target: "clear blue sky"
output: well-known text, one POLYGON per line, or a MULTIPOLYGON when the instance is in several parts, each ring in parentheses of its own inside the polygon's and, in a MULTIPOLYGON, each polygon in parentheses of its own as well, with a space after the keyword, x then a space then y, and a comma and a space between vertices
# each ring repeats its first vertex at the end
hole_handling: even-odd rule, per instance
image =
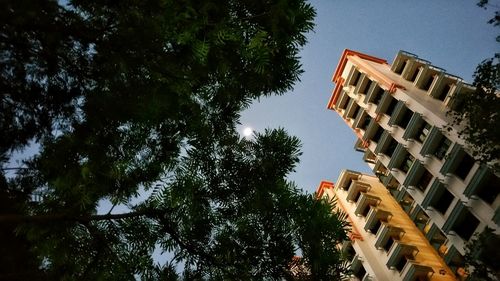
MULTIPOLYGON (((297 183, 299 187, 313 193, 321 180, 335 181, 341 170, 345 168, 366 172, 371 172, 362 159, 362 154, 354 150, 355 136, 336 113, 325 108, 334 86, 331 78, 343 50, 347 48, 359 51, 385 59, 391 64, 399 49, 412 52, 468 82, 472 82, 472 75, 478 63, 500 51, 499 45, 495 40, 499 30, 486 22, 493 16, 495 7, 485 10, 476 6, 476 0, 422 0, 418 1, 404 0, 368 1, 356 0, 318 1, 311 1, 317 12, 315 32, 308 35, 309 42, 301 52, 301 57, 304 73, 293 91, 281 96, 267 98, 255 103, 242 114, 240 131, 244 126, 250 126, 259 131, 269 128, 285 127, 290 134, 300 137, 303 144, 301 161, 295 173, 289 178, 297 183)), ((498 6, 499 0, 489 1, 498 6)))

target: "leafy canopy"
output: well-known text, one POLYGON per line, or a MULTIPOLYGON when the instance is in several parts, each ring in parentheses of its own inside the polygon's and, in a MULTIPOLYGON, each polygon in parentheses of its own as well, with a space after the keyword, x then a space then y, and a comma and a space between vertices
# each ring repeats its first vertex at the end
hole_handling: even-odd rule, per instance
MULTIPOLYGON (((458 125, 462 128, 458 133, 467 143, 470 151, 476 160, 486 164, 498 175, 500 174, 500 135, 500 130, 498 125, 500 121, 500 96, 499 92, 500 86, 500 53, 495 53, 493 57, 482 61, 476 68, 473 84, 475 91, 471 92, 465 91, 457 93, 454 104, 455 111, 449 112, 453 118, 453 125, 458 125)), ((491 6, 495 8, 495 15, 487 22, 498 28, 500 26, 500 11, 496 5, 490 4, 488 0, 479 0, 477 5, 485 9, 491 6)), ((500 43, 500 36, 495 39, 500 43)))
POLYGON ((345 274, 346 270, 334 245, 344 239, 346 224, 341 216, 333 215, 331 203, 305 195, 285 179, 298 162, 300 143, 282 129, 267 131, 251 140, 240 139, 235 129, 240 113, 252 100, 290 90, 301 74, 298 52, 306 42, 305 34, 313 28, 314 9, 302 0, 153 1, 31 1, 18 0, 0 2, 0 133, 0 199, 7 204, 0 211, 0 223, 5 231, 1 243, 23 246, 22 250, 3 256, 0 262, 13 268, 0 273, 12 279, 116 280, 201 279, 216 280, 239 279, 252 280, 294 278, 288 269, 296 250, 303 253, 302 264, 311 278, 327 280, 345 274), (124 212, 98 212, 98 206, 107 201, 124 212), (171 257, 167 263, 159 264, 152 258, 155 252, 165 252, 171 257), (21 153, 34 145, 40 148, 31 156, 21 153))

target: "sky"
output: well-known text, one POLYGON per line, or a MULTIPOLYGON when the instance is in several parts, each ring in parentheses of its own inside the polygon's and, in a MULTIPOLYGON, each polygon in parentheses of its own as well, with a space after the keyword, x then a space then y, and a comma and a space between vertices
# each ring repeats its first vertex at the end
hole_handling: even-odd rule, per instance
MULTIPOLYGON (((325 109, 334 87, 331 78, 343 51, 347 48, 385 59, 391 64, 399 49, 413 53, 452 74, 459 76, 467 82, 472 82, 472 75, 479 62, 493 56, 495 52, 500 52, 500 44, 495 41, 499 28, 486 23, 494 14, 495 7, 485 10, 476 6, 476 0, 373 0, 369 1, 355 0, 318 0, 309 2, 316 8, 315 31, 308 34, 308 43, 300 53, 304 72, 292 91, 281 96, 274 96, 256 101, 242 114, 241 125, 238 129, 242 132, 245 127, 251 127, 260 133, 266 128, 284 127, 289 133, 301 138, 303 155, 295 173, 289 176, 299 187, 308 192, 313 193, 321 181, 326 180, 335 182, 342 169, 348 169, 371 173, 367 165, 363 162, 361 153, 354 150, 355 136, 353 132, 335 112, 325 109)), ((500 6, 499 0, 489 1, 494 5, 500 6)))

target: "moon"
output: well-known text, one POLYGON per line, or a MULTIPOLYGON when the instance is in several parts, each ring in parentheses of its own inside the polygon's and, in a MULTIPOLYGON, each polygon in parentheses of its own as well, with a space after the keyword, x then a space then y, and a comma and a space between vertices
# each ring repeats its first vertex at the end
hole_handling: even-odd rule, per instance
POLYGON ((246 137, 248 137, 252 135, 253 133, 253 129, 250 127, 245 127, 243 131, 243 135, 246 137))

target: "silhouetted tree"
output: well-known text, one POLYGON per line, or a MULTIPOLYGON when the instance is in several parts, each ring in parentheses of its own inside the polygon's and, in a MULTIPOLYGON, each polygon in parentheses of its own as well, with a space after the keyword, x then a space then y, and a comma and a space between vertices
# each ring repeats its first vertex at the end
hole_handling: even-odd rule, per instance
MULTIPOLYGON (((240 139, 235 129, 240 113, 253 99, 287 92, 298 79, 301 73, 298 52, 306 42, 305 33, 313 28, 314 9, 302 0, 270 1, 239 0, 221 1, 84 1, 16 1, 0 2, 0 133, 1 194, 11 205, 0 213, 1 228, 10 230, 1 244, 18 240, 27 247, 23 253, 2 255, 15 258, 26 266, 25 270, 46 279, 109 280, 129 280, 139 278, 147 280, 237 279, 254 280, 289 278, 289 264, 296 251, 302 250, 304 264, 317 279, 332 279, 346 272, 334 245, 345 238, 343 217, 332 213, 331 203, 305 195, 285 179, 298 162, 299 142, 281 129, 258 134, 252 140, 240 139), (166 264, 157 264, 153 258, 155 250, 173 256, 166 264), (113 206, 109 211, 97 211, 106 201, 113 206), (33 156, 24 156, 25 149, 36 150, 33 156), (117 205, 124 212, 113 212, 117 205)), ((2 272, 9 279, 25 279, 2 272)))
POLYGON ((466 254, 464 257, 468 270, 471 274, 467 280, 476 281, 492 281, 500 279, 500 254, 498 250, 500 246, 500 235, 494 233, 492 229, 487 227, 484 231, 479 234, 476 234, 466 246, 466 254))
MULTIPOLYGON (((500 54, 496 53, 492 58, 484 60, 478 65, 474 74, 473 86, 475 86, 475 92, 459 92, 455 97, 455 111, 451 112, 451 116, 453 117, 454 125, 459 125, 463 128, 459 132, 460 136, 464 138, 476 160, 486 163, 498 174, 500 173, 500 145, 500 130, 497 124, 500 122, 500 95, 497 90, 500 89, 500 54)), ((496 7, 495 16, 487 22, 497 27, 499 27, 500 19, 498 7, 496 7)), ((486 9, 490 5, 488 0, 480 0, 477 5, 486 9)))

